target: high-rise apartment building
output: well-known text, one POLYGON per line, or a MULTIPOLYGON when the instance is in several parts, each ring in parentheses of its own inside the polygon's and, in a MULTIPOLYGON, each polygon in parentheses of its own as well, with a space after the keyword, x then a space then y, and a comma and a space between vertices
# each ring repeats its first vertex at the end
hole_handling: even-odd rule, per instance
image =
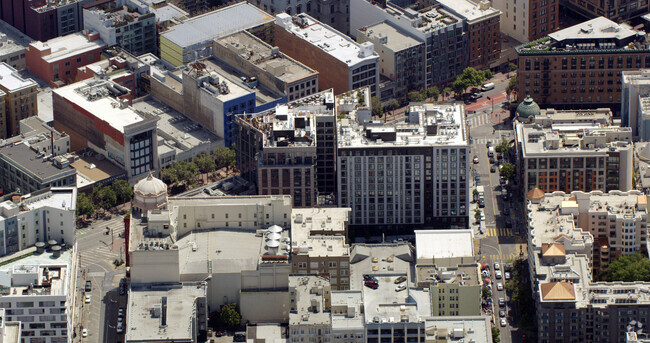
POLYGON ((241 115, 236 117, 237 142, 236 147, 239 168, 244 178, 257 184, 258 195, 274 195, 279 194, 292 195, 295 207, 310 207, 316 205, 317 194, 329 195, 334 190, 329 182, 333 181, 334 162, 336 147, 336 119, 334 111, 334 93, 330 90, 284 105, 280 105, 273 109, 253 115, 241 115))
POLYGON ((618 24, 604 17, 599 17, 550 34, 546 37, 536 41, 516 47, 518 58, 517 99, 519 103, 528 95, 532 95, 541 107, 552 106, 559 108, 587 108, 610 107, 617 113, 621 102, 621 72, 629 70, 634 70, 650 66, 650 48, 644 35, 623 24, 618 24))
POLYGON ((592 18, 600 16, 606 17, 616 22, 620 22, 632 20, 650 12, 650 8, 647 1, 641 0, 614 0, 598 2, 594 1, 584 2, 586 1, 572 0, 563 0, 563 5, 570 13, 573 12, 585 18, 592 18))
POLYGON ((630 127, 634 137, 638 137, 639 141, 650 141, 650 113, 649 109, 650 83, 650 69, 643 69, 639 70, 630 70, 622 72, 621 109, 621 125, 630 127))
POLYGON ((338 206, 351 208, 350 225, 356 229, 364 228, 373 232, 383 229, 392 229, 396 231, 409 231, 415 228, 466 228, 468 221, 469 187, 469 139, 465 121, 464 106, 458 105, 412 104, 409 108, 407 121, 390 124, 370 121, 370 114, 359 111, 352 111, 338 122, 339 128, 337 158, 338 206))
POLYGON ((627 127, 610 126, 604 123, 611 123, 611 114, 608 109, 573 111, 559 111, 548 109, 535 118, 535 124, 517 124, 515 129, 520 168, 526 192, 536 187, 545 192, 563 191, 570 192, 575 190, 584 191, 600 190, 606 192, 614 190, 626 191, 632 189, 634 148, 632 142, 632 130, 627 127))
POLYGON ((528 238, 528 258, 538 331, 537 343, 562 342, 625 342, 626 326, 633 321, 647 323, 650 319, 650 298, 647 291, 648 282, 597 281, 598 272, 595 268, 609 261, 602 261, 610 252, 615 254, 629 254, 645 246, 647 241, 647 231, 645 224, 647 213, 646 196, 638 191, 605 193, 599 192, 586 193, 582 192, 530 195, 527 206, 528 238))
POLYGON ((493 0, 491 5, 502 12, 500 31, 522 43, 532 41, 543 37, 559 29, 559 18, 560 14, 559 7, 560 0, 520 0, 516 1, 506 0, 493 0))
POLYGON ((24 78, 13 68, 5 63, 0 63, 0 139, 9 138, 20 134, 20 120, 37 115, 37 94, 38 84, 33 80, 24 78))

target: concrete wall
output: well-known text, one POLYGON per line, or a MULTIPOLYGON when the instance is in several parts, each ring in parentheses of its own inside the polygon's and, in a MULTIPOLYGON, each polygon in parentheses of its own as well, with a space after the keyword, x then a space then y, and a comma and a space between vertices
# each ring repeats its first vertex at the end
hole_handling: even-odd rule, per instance
POLYGON ((131 270, 131 283, 137 283, 172 282, 180 282, 179 261, 179 251, 174 249, 168 250, 138 250, 130 252, 131 270))
POLYGON ((349 91, 351 86, 349 82, 350 75, 350 71, 347 65, 332 56, 323 50, 310 44, 301 38, 276 25, 275 32, 275 42, 282 52, 311 68, 318 71, 323 71, 319 75, 319 90, 325 90, 333 87, 335 94, 339 94, 349 91))
MULTIPOLYGON (((151 75, 150 78, 151 94, 157 99, 181 113, 185 113, 184 108, 184 98, 182 92, 177 92, 167 86, 159 79, 155 76, 151 75)), ((169 76, 159 76, 162 77, 171 77, 169 76)))
POLYGON ((243 323, 249 322, 254 323, 287 323, 289 319, 289 294, 286 290, 282 292, 242 292, 240 295, 240 311, 243 323), (262 311, 259 309, 265 309, 262 311))

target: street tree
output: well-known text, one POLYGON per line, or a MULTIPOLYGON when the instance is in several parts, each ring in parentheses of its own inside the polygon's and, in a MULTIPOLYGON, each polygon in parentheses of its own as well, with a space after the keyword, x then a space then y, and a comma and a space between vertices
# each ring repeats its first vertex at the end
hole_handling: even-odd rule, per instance
POLYGON ((514 179, 516 173, 514 164, 510 163, 507 162, 502 165, 500 169, 500 174, 503 178, 507 180, 510 180, 514 179))
POLYGON ((372 96, 374 97, 371 97, 371 109, 374 115, 381 117, 383 114, 383 107, 382 109, 380 98, 376 96, 372 96))
POLYGON ((463 94, 470 85, 470 84, 467 80, 462 78, 459 76, 452 84, 452 88, 456 96, 463 94))
POLYGON ((117 180, 111 185, 116 195, 117 199, 119 203, 123 203, 127 202, 131 200, 133 195, 133 190, 126 180, 117 180))
POLYGON ((222 305, 221 310, 219 313, 219 317, 222 324, 232 329, 238 327, 241 323, 241 316, 237 310, 237 303, 226 304, 222 305))
POLYGON ((492 342, 495 343, 500 343, 500 329, 494 326, 491 329, 492 338, 492 342))
POLYGON ((490 80, 494 75, 494 74, 491 70, 487 69, 483 71, 484 78, 483 82, 487 80, 490 80))
POLYGON ((110 210, 110 209, 116 205, 117 201, 117 197, 115 191, 109 186, 104 186, 99 189, 96 194, 97 198, 93 200, 99 205, 99 207, 106 211, 110 210))
POLYGON ((421 92, 417 91, 413 90, 415 91, 411 91, 408 93, 408 97, 411 102, 421 102, 425 100, 421 92))
POLYGON ((201 153, 194 158, 194 162, 198 168, 201 173, 208 173, 214 170, 216 165, 214 160, 209 156, 205 153, 201 153))
POLYGON ((475 215, 474 216, 477 223, 479 223, 481 218, 481 210, 479 209, 475 209, 474 211, 475 215))
POLYGON ((87 217, 93 214, 95 210, 94 204, 91 198, 84 193, 79 193, 77 197, 76 212, 77 216, 85 216, 87 217))
POLYGON ((440 96, 440 92, 437 86, 435 86, 427 88, 427 98, 433 98, 434 102, 437 102, 440 96))
POLYGON ((445 87, 442 92, 443 102, 447 96, 448 97, 451 94, 452 90, 450 87, 445 87))
POLYGON ((509 82, 505 89, 505 90, 509 100, 510 98, 510 97, 513 92, 516 94, 517 88, 517 75, 516 75, 509 79, 509 82))
POLYGON ((499 153, 504 154, 508 152, 510 146, 508 141, 504 140, 498 144, 495 148, 495 150, 499 153))

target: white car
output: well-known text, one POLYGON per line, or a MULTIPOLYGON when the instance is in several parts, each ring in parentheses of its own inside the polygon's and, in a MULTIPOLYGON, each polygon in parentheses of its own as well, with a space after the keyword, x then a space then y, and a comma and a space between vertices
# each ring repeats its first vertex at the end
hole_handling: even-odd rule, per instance
POLYGON ((502 278, 502 274, 500 270, 496 270, 495 273, 495 275, 496 279, 500 279, 502 278))
POLYGON ((485 214, 482 210, 480 216, 481 221, 485 221, 486 219, 485 214))
POLYGON ((85 303, 90 303, 91 301, 91 295, 86 295, 85 298, 85 303))
POLYGON ((501 326, 503 327, 507 326, 507 322, 505 318, 501 318, 500 323, 501 326))
POLYGON ((499 291, 503 291, 504 287, 503 289, 503 284, 501 283, 497 283, 497 290, 499 291))
POLYGON ((122 323, 118 323, 117 326, 117 328, 116 329, 118 334, 122 333, 123 331, 123 325, 122 323))
POLYGON ((505 271, 504 276, 506 280, 509 280, 511 276, 509 272, 506 272, 505 271))
POLYGON ((395 290, 397 291, 395 292, 398 292, 406 289, 406 284, 398 284, 400 285, 396 286, 395 290))
POLYGON ((498 263, 494 263, 494 270, 500 270, 500 264, 498 263))
POLYGON ((85 327, 82 331, 82 337, 87 337, 88 335, 88 331, 85 327))

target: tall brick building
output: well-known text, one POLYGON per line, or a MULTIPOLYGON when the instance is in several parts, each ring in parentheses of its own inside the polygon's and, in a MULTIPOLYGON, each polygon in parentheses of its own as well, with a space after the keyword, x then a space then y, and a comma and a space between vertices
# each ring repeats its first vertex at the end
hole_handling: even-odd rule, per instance
POLYGON ((552 106, 556 108, 588 108, 609 107, 616 112, 620 110, 621 96, 621 71, 650 67, 650 47, 644 35, 623 24, 618 24, 604 17, 599 17, 554 33, 537 41, 522 45, 516 48, 518 56, 518 75, 517 96, 520 103, 529 93, 541 107, 552 106))

